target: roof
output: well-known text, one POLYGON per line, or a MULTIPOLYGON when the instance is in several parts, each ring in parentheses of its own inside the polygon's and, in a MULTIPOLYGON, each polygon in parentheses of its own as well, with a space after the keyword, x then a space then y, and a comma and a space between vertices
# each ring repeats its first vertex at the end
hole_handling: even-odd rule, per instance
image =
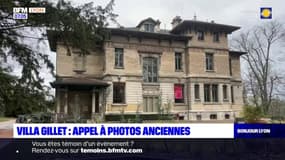
POLYGON ((185 20, 183 21, 172 29, 170 32, 173 33, 178 33, 183 30, 187 28, 192 28, 204 30, 208 29, 209 30, 223 31, 227 33, 231 33, 236 30, 240 29, 240 27, 238 26, 234 26, 230 25, 220 24, 212 22, 206 22, 194 20, 185 20))
MULTIPOLYGON (((174 34, 170 33, 169 30, 167 30, 161 29, 160 31, 156 32, 152 32, 140 31, 139 28, 130 27, 128 28, 108 28, 111 34, 111 36, 114 35, 132 37, 151 38, 163 40, 171 40, 182 41, 186 42, 192 38, 191 36, 186 36, 174 34)), ((47 34, 50 47, 51 51, 57 52, 56 51, 56 44, 59 38, 57 33, 56 31, 48 30, 47 29, 47 34)))
POLYGON ((229 53, 233 55, 237 55, 240 56, 244 54, 247 54, 247 52, 240 51, 236 51, 230 50, 229 53))
POLYGON ((106 81, 101 80, 97 79, 93 79, 84 77, 80 78, 59 78, 55 81, 51 83, 51 86, 55 88, 55 87, 60 86, 70 86, 68 85, 77 86, 75 85, 80 86, 100 86, 105 87, 109 85, 106 81))
POLYGON ((111 35, 129 36, 131 36, 145 38, 153 38, 157 39, 172 40, 183 41, 187 41, 192 38, 190 36, 186 36, 174 34, 171 33, 166 30, 161 30, 158 32, 152 32, 140 31, 136 28, 109 28, 111 32, 111 35))

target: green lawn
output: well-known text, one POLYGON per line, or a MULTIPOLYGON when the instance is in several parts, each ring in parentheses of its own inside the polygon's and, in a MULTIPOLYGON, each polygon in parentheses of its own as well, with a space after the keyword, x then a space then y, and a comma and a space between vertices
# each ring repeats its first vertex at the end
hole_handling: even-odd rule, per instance
POLYGON ((0 117, 0 122, 8 121, 12 119, 14 118, 6 117, 0 117))

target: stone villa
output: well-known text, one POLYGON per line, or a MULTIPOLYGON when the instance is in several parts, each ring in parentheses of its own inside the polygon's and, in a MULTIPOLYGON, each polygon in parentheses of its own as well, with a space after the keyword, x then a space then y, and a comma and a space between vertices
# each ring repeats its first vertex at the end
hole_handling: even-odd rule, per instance
POLYGON ((158 114, 163 108, 181 119, 188 120, 232 120, 239 115, 243 105, 242 90, 242 84, 240 72, 240 57, 245 52, 233 51, 229 50, 227 35, 239 29, 239 27, 211 22, 204 22, 196 20, 183 20, 177 15, 172 22, 172 30, 165 30, 160 28, 160 21, 150 18, 140 21, 136 27, 130 27, 110 28, 111 38, 105 41, 103 53, 94 51, 91 55, 80 56, 77 49, 72 49, 72 54, 68 55, 66 49, 61 42, 55 42, 49 34, 49 40, 52 50, 56 52, 56 81, 51 84, 56 90, 56 114, 58 119, 74 115, 87 119, 92 119, 106 115, 119 115, 123 109, 125 114, 158 114))

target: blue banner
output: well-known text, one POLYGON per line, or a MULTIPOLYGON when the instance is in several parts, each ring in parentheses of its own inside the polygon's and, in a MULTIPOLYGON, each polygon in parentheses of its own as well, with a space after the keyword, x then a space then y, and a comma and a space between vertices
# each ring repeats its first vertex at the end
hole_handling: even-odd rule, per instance
POLYGON ((234 138, 285 138, 285 125, 283 124, 234 124, 234 138))

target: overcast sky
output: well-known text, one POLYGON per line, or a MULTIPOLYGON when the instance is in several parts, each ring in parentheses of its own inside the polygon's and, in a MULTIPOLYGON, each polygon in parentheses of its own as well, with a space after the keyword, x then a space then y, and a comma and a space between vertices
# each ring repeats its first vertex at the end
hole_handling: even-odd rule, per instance
MULTIPOLYGON (((177 15, 181 16, 183 20, 184 19, 193 19, 194 14, 196 13, 198 20, 207 21, 213 20, 218 23, 222 23, 236 25, 243 27, 251 26, 262 22, 265 20, 261 20, 259 12, 261 7, 272 7, 273 13, 273 19, 284 19, 285 13, 284 8, 285 4, 285 0, 115 0, 114 12, 119 15, 118 20, 119 23, 124 26, 136 26, 140 20, 150 17, 160 20, 163 29, 165 24, 167 29, 171 28, 171 20, 177 15)), ((96 4, 104 5, 108 3, 108 0, 94 0, 92 1, 96 4)), ((80 0, 81 4, 85 2, 90 2, 93 0, 84 0, 80 0)), ((78 4, 79 1, 73 0, 74 4, 78 4)))
MULTIPOLYGON (((120 16, 117 19, 118 23, 125 27, 131 27, 135 26, 143 19, 150 17, 161 20, 161 29, 171 29, 171 21, 176 16, 181 16, 182 19, 193 19, 194 14, 196 14, 198 20, 205 21, 209 21, 213 20, 218 23, 241 26, 241 30, 233 33, 233 36, 256 25, 258 25, 271 20, 260 19, 260 7, 272 7, 272 20, 277 20, 284 24, 285 24, 285 1, 283 0, 115 0, 114 12, 120 16)), ((100 5, 105 6, 110 0, 79 0, 70 0, 75 5, 82 4, 88 2, 94 2, 95 5, 100 5)), ((48 45, 42 47, 45 52, 49 54, 53 62, 55 62, 55 52, 49 52, 48 45)), ((53 81, 53 78, 49 75, 47 71, 43 71, 42 76, 46 77, 46 83, 53 81)), ((284 61, 285 60, 278 62, 280 69, 284 61)))

